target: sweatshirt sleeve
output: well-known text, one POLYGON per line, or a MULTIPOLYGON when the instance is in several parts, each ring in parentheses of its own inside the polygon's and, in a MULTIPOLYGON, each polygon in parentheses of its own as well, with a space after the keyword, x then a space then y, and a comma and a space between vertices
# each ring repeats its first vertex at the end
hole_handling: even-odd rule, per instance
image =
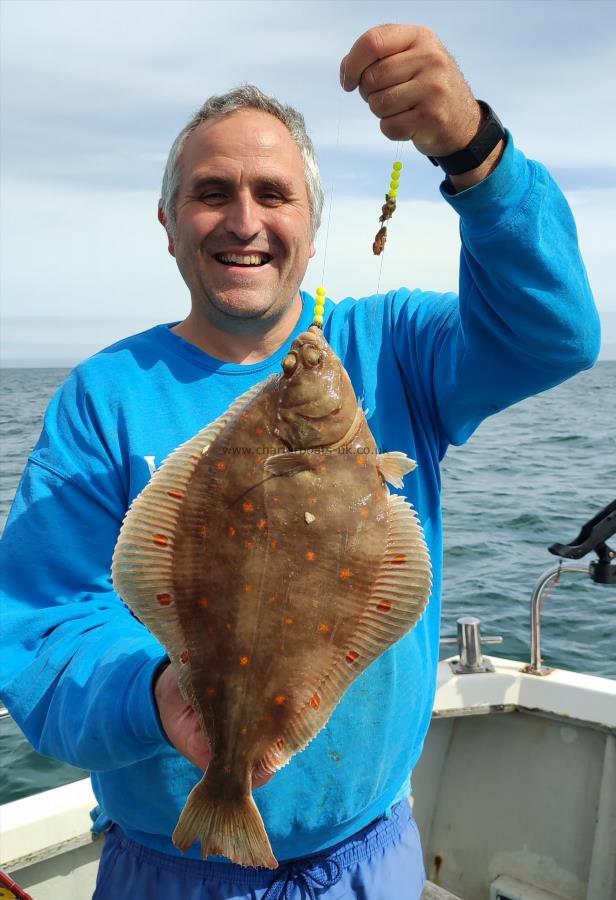
POLYGON ((442 197, 459 213, 461 242, 459 295, 422 295, 423 302, 409 304, 409 297, 397 300, 399 314, 404 306, 414 307, 412 341, 398 334, 397 344, 403 369, 421 377, 425 394, 431 398, 442 445, 464 443, 484 418, 522 399, 548 389, 594 364, 601 344, 599 319, 578 245, 575 222, 565 198, 544 166, 524 157, 508 134, 507 145, 497 168, 482 182, 457 194, 448 180, 441 184, 442 197), (418 352, 424 356, 420 363, 415 359, 418 352))
POLYGON ((47 410, 44 432, 27 465, 4 532, 1 548, 3 579, 2 619, 3 649, 0 667, 0 692, 9 711, 34 747, 41 753, 85 769, 100 770, 119 768, 155 754, 165 743, 152 692, 154 674, 165 657, 164 649, 133 615, 112 589, 110 571, 112 555, 126 505, 126 491, 96 422, 89 417, 88 397, 73 375, 47 410))

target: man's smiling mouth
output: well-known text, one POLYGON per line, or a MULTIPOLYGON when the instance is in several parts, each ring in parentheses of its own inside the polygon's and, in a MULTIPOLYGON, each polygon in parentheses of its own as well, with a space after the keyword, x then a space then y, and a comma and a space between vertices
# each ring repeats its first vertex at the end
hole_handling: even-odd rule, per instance
POLYGON ((271 255, 264 253, 238 254, 236 253, 217 253, 213 255, 217 261, 225 265, 232 266, 257 267, 264 265, 272 259, 271 255))

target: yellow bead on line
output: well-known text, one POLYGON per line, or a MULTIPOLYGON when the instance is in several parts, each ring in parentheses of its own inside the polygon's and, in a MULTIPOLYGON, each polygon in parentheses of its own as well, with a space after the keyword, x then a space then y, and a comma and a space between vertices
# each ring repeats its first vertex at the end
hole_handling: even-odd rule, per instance
POLYGON ((326 291, 325 287, 319 286, 316 290, 316 295, 314 313, 313 324, 322 327, 323 323, 324 303, 325 303, 326 291))
POLYGON ((394 161, 393 168, 394 170, 399 171, 403 168, 403 166, 402 162, 398 161, 396 161, 395 163, 394 161))
POLYGON ((401 174, 399 170, 392 170, 391 177, 392 181, 399 181, 401 174))

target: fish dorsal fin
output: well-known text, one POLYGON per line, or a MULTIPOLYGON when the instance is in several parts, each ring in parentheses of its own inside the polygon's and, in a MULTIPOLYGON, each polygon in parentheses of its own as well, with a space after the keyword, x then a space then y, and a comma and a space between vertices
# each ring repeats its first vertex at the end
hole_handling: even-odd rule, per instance
POLYGON ((125 516, 113 555, 112 574, 114 589, 143 623, 162 643, 177 671, 187 672, 181 684, 185 696, 191 703, 195 698, 187 696, 189 666, 179 666, 179 658, 184 649, 184 641, 174 603, 173 588, 173 553, 178 522, 184 494, 201 457, 230 421, 240 413, 277 375, 272 375, 243 394, 232 403, 226 412, 172 452, 140 494, 136 497, 125 516))
POLYGON ((386 550, 370 597, 353 634, 330 670, 311 692, 307 702, 290 721, 278 740, 266 753, 257 765, 254 772, 271 774, 284 766, 295 753, 305 748, 327 722, 340 699, 352 682, 382 653, 407 633, 421 617, 429 599, 431 588, 431 569, 429 556, 421 526, 412 505, 403 497, 391 495, 388 501, 388 534, 386 550))
POLYGON ((382 453, 377 455, 376 462, 377 467, 387 482, 398 488, 403 488, 403 477, 415 469, 417 465, 415 461, 408 457, 405 453, 398 451, 393 451, 382 453))

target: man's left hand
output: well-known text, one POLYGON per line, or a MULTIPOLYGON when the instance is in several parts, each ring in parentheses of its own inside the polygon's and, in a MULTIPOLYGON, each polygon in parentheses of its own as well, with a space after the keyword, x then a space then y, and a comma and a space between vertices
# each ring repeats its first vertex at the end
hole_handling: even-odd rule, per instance
POLYGON ((435 33, 423 26, 390 24, 371 28, 358 39, 341 63, 340 78, 345 90, 350 91, 358 87, 361 95, 368 103, 372 112, 380 119, 381 131, 392 140, 412 140, 421 154, 432 156, 446 156, 465 148, 476 135, 480 127, 482 112, 454 59, 449 54, 435 33))

